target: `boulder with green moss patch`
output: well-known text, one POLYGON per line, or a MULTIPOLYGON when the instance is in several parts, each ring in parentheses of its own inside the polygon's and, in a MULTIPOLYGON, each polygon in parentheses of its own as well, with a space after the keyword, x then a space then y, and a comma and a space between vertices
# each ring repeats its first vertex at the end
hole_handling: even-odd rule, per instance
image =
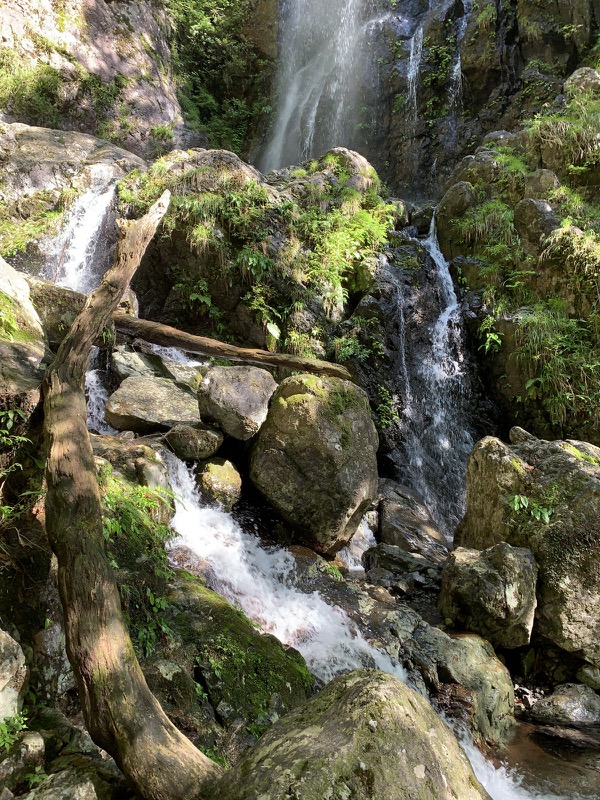
POLYGON ((448 800, 459 797, 463 800, 489 800, 489 796, 476 779, 466 757, 450 730, 439 718, 425 699, 392 676, 376 672, 356 671, 334 680, 313 699, 277 723, 246 756, 218 783, 217 792, 221 800, 278 800, 286 796, 302 800, 342 799, 367 800, 373 798, 427 800, 448 800))
POLYGON ((352 383, 334 378, 321 378, 310 375, 301 375, 284 380, 272 398, 268 416, 260 432, 251 459, 250 478, 270 503, 296 531, 298 538, 321 553, 332 554, 346 545, 355 532, 364 513, 377 495, 377 475, 376 454, 378 441, 366 394, 352 383))
POLYGON ((512 429, 510 446, 490 436, 477 443, 470 457, 467 472, 467 513, 456 534, 456 545, 483 550, 502 541, 531 550, 539 567, 536 620, 538 634, 592 665, 600 665, 600 449, 584 441, 542 441, 519 429, 512 429))

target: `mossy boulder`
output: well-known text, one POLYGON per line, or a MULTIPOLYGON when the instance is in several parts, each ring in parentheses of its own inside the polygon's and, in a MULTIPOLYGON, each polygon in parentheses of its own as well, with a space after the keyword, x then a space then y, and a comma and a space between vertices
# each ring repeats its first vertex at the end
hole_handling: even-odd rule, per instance
POLYGON ((187 728, 194 740, 215 755, 234 760, 279 717, 287 713, 311 696, 314 682, 301 656, 293 649, 286 650, 275 637, 261 634, 248 619, 217 594, 206 588, 200 580, 178 570, 165 597, 169 603, 163 615, 173 632, 168 647, 160 647, 154 655, 143 663, 143 668, 151 687, 171 714, 183 722, 187 720, 187 728))
POLYGON ((214 459, 204 463, 198 475, 198 485, 203 495, 209 502, 216 503, 228 509, 232 508, 241 497, 242 481, 240 474, 230 461, 223 459, 214 459))
POLYGON ((301 800, 321 800, 326 797, 365 800, 372 798, 428 800, 434 797, 443 800, 459 797, 463 800, 489 800, 489 796, 477 781, 465 756, 453 735, 424 698, 392 676, 376 672, 356 671, 335 679, 313 699, 274 725, 254 748, 217 785, 217 794, 223 800, 279 800, 287 794, 301 800))
POLYGON ((28 276, 27 281, 29 285, 31 300, 38 313, 51 348, 56 351, 67 333, 76 317, 83 308, 86 298, 84 294, 65 287, 56 285, 40 278, 28 276))
POLYGON ((503 542, 481 552, 458 547, 449 557, 443 572, 439 606, 446 621, 457 628, 478 633, 495 645, 507 648, 518 647, 529 643, 533 627, 536 598, 537 565, 530 551, 524 548, 514 548, 503 542))
POLYGON ((224 439, 222 432, 214 428, 200 424, 195 425, 175 425, 164 437, 175 454, 181 459, 195 461, 209 458, 217 452, 222 444, 224 439))
POLYGON ((493 437, 486 437, 476 445, 470 457, 467 472, 467 513, 456 534, 456 545, 483 550, 502 541, 531 550, 539 567, 538 604, 535 617, 537 632, 560 648, 595 666, 600 666, 600 484, 600 448, 580 441, 542 441, 518 429, 512 429, 510 446, 493 437))
POLYGON ((295 530, 298 538, 321 553, 332 554, 347 544, 355 532, 364 513, 377 495, 377 475, 376 454, 378 441, 366 394, 352 383, 334 378, 321 378, 310 375, 301 375, 284 380, 273 396, 266 422, 261 429, 251 457, 250 476, 254 484, 271 504, 295 530))

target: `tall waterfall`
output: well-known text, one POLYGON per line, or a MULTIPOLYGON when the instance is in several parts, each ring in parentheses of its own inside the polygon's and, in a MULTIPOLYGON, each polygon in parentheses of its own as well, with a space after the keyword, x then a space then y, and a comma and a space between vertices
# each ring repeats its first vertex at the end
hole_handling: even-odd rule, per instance
POLYGON ((336 146, 356 147, 360 141, 361 113, 376 97, 376 73, 371 56, 370 40, 380 23, 390 13, 372 14, 368 0, 283 0, 280 16, 284 23, 280 40, 281 59, 277 85, 277 109, 271 138, 259 161, 259 167, 265 171, 300 162, 336 146))

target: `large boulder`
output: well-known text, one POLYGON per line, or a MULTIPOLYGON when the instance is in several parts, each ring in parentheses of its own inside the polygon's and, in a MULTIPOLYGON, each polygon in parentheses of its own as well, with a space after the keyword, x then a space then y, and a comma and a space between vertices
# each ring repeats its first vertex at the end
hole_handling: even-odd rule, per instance
POLYGON ((456 545, 482 550, 504 541, 515 547, 524 547, 531 550, 539 568, 536 626, 538 633, 562 649, 577 656, 593 666, 600 666, 600 448, 580 441, 542 441, 519 429, 511 430, 512 445, 508 445, 493 437, 486 437, 476 445, 469 459, 467 474, 467 512, 456 534, 456 545))
POLYGON ((204 497, 210 502, 216 503, 230 510, 241 497, 242 481, 239 473, 230 461, 223 459, 213 459, 206 462, 198 476, 198 485, 204 497))
POLYGON ((218 784, 216 794, 223 800, 275 800, 292 796, 298 800, 320 800, 327 797, 366 800, 373 798, 427 800, 434 797, 443 800, 459 797, 463 800, 482 800, 490 797, 477 781, 465 756, 451 732, 438 717, 425 699, 392 676, 377 672, 356 671, 334 680, 313 699, 278 722, 242 760, 218 784))
POLYGON ((7 718, 15 716, 21 709, 28 672, 23 652, 19 644, 5 631, 0 630, 0 722, 7 718))
POLYGON ((442 584, 439 604, 441 613, 449 624, 481 635, 495 645, 507 648, 518 647, 529 643, 533 626, 536 603, 537 566, 530 551, 523 548, 514 548, 503 542, 482 552, 459 548, 450 555, 442 575, 442 584))
POLYGON ((556 687, 551 695, 537 701, 530 711, 532 718, 538 722, 548 725, 582 726, 587 725, 600 726, 600 696, 589 687, 581 684, 566 684, 556 687))
POLYGON ((239 440, 248 440, 257 433, 267 416, 269 401, 278 385, 270 373, 263 369, 249 366, 214 367, 208 371, 198 388, 198 402, 202 418, 219 424, 225 433, 239 440))
POLYGON ((117 390, 110 397, 106 406, 105 419, 113 427, 118 430, 130 430, 141 433, 146 433, 171 427, 178 424, 195 424, 200 422, 197 400, 192 392, 168 379, 139 376, 126 378, 117 390))
POLYGON ((194 425, 181 425, 176 425, 164 436, 175 455, 184 460, 200 460, 209 458, 217 452, 222 444, 224 439, 222 432, 211 427, 200 424, 194 425))
POLYGON ((366 394, 352 383, 338 379, 301 375, 284 380, 273 397, 267 419, 261 430, 251 458, 250 477, 254 484, 307 544, 320 553, 332 554, 347 544, 355 533, 364 513, 377 495, 377 473, 376 454, 378 441, 366 394))

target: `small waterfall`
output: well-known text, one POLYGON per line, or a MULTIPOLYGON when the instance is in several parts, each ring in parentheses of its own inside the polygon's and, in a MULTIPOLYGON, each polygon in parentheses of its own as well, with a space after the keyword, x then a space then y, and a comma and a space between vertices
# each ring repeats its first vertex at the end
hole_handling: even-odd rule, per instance
POLYGON ((449 266, 439 248, 434 220, 428 237, 423 244, 433 263, 429 303, 436 302, 437 315, 426 333, 415 319, 405 320, 404 297, 399 298, 398 316, 400 324, 399 353, 397 378, 403 405, 401 421, 402 443, 398 464, 403 482, 423 497, 436 523, 449 538, 464 512, 466 462, 473 445, 469 424, 473 392, 459 304, 449 271, 449 266))
POLYGON ((367 0, 284 0, 281 6, 280 16, 283 21, 280 49, 281 59, 277 83, 277 108, 271 138, 259 161, 260 168, 265 171, 304 161, 335 146, 356 146, 359 141, 357 134, 361 123, 360 110, 377 98, 377 69, 371 54, 371 40, 391 13, 370 15, 367 0))
POLYGON ((55 283, 87 294, 97 286, 101 277, 110 264, 111 248, 111 239, 107 230, 110 220, 110 213, 114 205, 116 186, 113 168, 103 163, 92 166, 90 188, 75 201, 69 212, 66 226, 55 242, 47 261, 45 277, 55 283))
MULTIPOLYGON (((456 48, 453 62, 450 85, 448 92, 448 105, 450 117, 456 120, 463 110, 462 104, 463 100, 462 70, 461 47, 463 43, 469 20, 473 7, 473 0, 463 0, 463 14, 457 22, 457 29, 456 48)), ((448 145, 453 146, 456 144, 456 123, 451 128, 450 134, 448 138, 448 145)))
POLYGON ((362 572, 364 568, 362 564, 362 556, 369 548, 374 547, 377 543, 374 536, 365 519, 363 519, 356 533, 348 545, 337 554, 351 572, 362 572))
POLYGON ((166 458, 176 499, 176 511, 172 525, 178 536, 171 546, 185 545, 201 560, 209 574, 209 585, 286 645, 293 646, 301 652, 314 675, 322 681, 329 681, 336 675, 360 667, 375 667, 404 679, 404 671, 389 656, 370 645, 344 611, 328 604, 317 592, 305 595, 295 585, 295 561, 288 551, 276 547, 266 551, 254 537, 244 532, 229 514, 216 508, 202 507, 192 472, 179 460, 168 454, 166 458))
POLYGON ((407 71, 407 94, 408 116, 413 128, 415 128, 418 120, 418 83, 422 57, 424 31, 423 26, 419 26, 410 41, 410 53, 407 71))
POLYGON ((110 393, 106 385, 106 372, 100 368, 99 359, 99 351, 98 347, 93 347, 90 356, 85 385, 87 401, 87 426, 89 430, 99 434, 114 434, 118 432, 105 421, 105 409, 110 393))

